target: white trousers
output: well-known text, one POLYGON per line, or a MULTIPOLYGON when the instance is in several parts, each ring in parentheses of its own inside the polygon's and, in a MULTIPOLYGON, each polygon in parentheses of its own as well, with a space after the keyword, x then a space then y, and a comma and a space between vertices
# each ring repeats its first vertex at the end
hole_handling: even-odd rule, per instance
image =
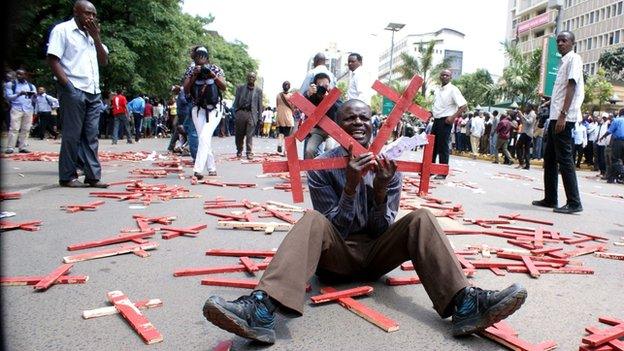
POLYGON ((32 124, 33 115, 32 111, 26 112, 19 110, 15 108, 11 108, 10 113, 10 123, 8 136, 7 141, 7 148, 13 149, 16 145, 16 137, 19 149, 22 149, 26 147, 26 142, 28 138, 32 124))
POLYGON ((194 106, 191 111, 191 116, 197 132, 199 141, 198 149, 194 165, 193 172, 202 173, 205 171, 216 171, 216 166, 213 152, 211 144, 213 134, 222 117, 216 108, 208 113, 208 122, 206 116, 207 110, 205 109, 194 106))

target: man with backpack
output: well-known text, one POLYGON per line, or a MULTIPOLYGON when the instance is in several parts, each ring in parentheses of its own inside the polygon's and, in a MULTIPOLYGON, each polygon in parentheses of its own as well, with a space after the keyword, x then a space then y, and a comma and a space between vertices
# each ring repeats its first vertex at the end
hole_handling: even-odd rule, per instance
POLYGON ((56 124, 53 116, 52 115, 52 110, 58 107, 58 99, 51 96, 47 95, 44 87, 41 86, 37 88, 37 94, 33 98, 34 106, 38 121, 40 133, 39 135, 41 140, 44 140, 46 131, 56 139, 58 137, 58 133, 56 129, 56 124))
POLYGON ((9 154, 13 153, 16 146, 16 137, 17 139, 17 145, 20 153, 30 153, 26 148, 26 143, 32 125, 33 111, 33 104, 32 97, 37 93, 34 85, 26 80, 26 71, 19 68, 16 72, 16 79, 5 86, 5 98, 11 104, 10 113, 10 125, 5 153, 9 154))
POLYGON ((209 54, 207 48, 201 46, 194 48, 192 53, 193 63, 186 71, 183 87, 185 92, 190 95, 192 104, 191 113, 191 117, 199 138, 199 143, 193 170, 196 178, 203 179, 203 172, 206 171, 208 176, 216 176, 216 166, 211 144, 211 142, 214 131, 219 124, 223 114, 221 107, 221 91, 226 90, 226 84, 223 70, 214 64, 209 63, 209 54))

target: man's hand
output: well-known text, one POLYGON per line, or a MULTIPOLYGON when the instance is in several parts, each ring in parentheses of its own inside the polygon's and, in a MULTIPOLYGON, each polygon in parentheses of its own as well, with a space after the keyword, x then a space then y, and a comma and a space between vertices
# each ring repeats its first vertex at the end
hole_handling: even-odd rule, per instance
POLYGON ((445 123, 448 125, 452 125, 454 121, 455 117, 456 116, 452 115, 445 118, 445 123))
POLYGON ((192 73, 193 76, 197 76, 200 72, 201 70, 201 66, 197 65, 196 64, 193 68, 192 73))
POLYGON ((390 160, 384 155, 376 155, 376 161, 377 165, 375 169, 375 177, 373 185, 376 190, 379 187, 385 188, 396 173, 397 167, 395 160, 390 160))
POLYGON ((374 155, 370 152, 364 153, 358 156, 355 156, 352 154, 353 146, 351 145, 348 150, 349 163, 346 168, 346 182, 344 190, 347 195, 351 195, 355 194, 356 187, 358 186, 361 181, 364 172, 368 170, 369 166, 375 167, 376 163, 374 155))
POLYGON ((85 23, 84 27, 85 29, 91 37, 95 40, 99 40, 100 36, 100 28, 99 24, 96 19, 92 20, 86 20, 85 23))
POLYGON ((565 119, 565 115, 561 114, 557 120, 555 127, 555 133, 558 134, 564 131, 566 122, 565 119))

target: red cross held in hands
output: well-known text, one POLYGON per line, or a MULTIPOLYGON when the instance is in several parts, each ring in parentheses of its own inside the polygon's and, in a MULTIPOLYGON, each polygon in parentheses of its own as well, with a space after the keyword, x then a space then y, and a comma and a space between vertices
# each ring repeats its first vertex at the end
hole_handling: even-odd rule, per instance
MULTIPOLYGON (((319 105, 315 106, 300 94, 296 92, 291 99, 291 102, 306 114, 307 118, 293 136, 285 138, 285 145, 287 161, 263 162, 263 173, 289 172, 292 189, 293 202, 303 202, 303 193, 301 176, 300 171, 346 168, 348 161, 347 157, 341 157, 325 159, 299 160, 296 141, 303 141, 315 125, 325 131, 344 148, 353 147, 353 154, 357 155, 366 152, 371 152, 376 155, 380 152, 404 113, 408 111, 425 122, 429 116, 429 112, 412 102, 423 82, 422 78, 416 75, 412 79, 406 90, 401 95, 379 81, 374 82, 372 88, 396 103, 379 132, 368 149, 362 146, 325 114, 338 99, 341 93, 338 88, 332 89, 319 105)), ((421 172, 419 195, 427 195, 429 186, 429 178, 431 174, 448 174, 448 165, 440 164, 432 164, 434 136, 430 135, 424 150, 422 163, 407 161, 397 161, 397 170, 405 172, 421 172)))

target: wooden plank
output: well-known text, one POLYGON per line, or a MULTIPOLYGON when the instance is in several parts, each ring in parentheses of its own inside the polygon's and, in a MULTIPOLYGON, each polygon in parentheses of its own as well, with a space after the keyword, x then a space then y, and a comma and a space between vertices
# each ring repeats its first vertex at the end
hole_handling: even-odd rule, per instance
POLYGON ((57 279, 69 271, 73 266, 73 264, 63 264, 54 270, 46 276, 34 286, 34 290, 45 290, 51 286, 57 279))
MULTIPOLYGON (((119 313, 115 306, 108 306, 95 309, 87 310, 83 311, 82 314, 83 319, 88 319, 117 314, 119 313)), ((150 299, 136 302, 135 305, 138 309, 147 309, 151 308, 160 307, 163 305, 162 300, 158 299, 150 299)))
POLYGON ((65 263, 70 263, 83 261, 107 257, 123 254, 130 253, 135 251, 144 250, 151 250, 156 248, 160 245, 156 242, 149 242, 145 244, 131 245, 123 245, 115 248, 98 251, 96 251, 75 255, 62 257, 65 263))
POLYGON ((251 289, 255 289, 255 287, 259 284, 259 280, 243 279, 225 279, 213 278, 211 279, 205 279, 201 281, 201 285, 215 286, 232 287, 251 289))
POLYGON ((292 227, 292 225, 287 223, 273 222, 246 222, 224 221, 217 221, 217 229, 236 229, 255 230, 259 230, 264 231, 267 227, 271 227, 277 231, 289 231, 292 227))
POLYGON ((537 268, 529 256, 521 256, 521 258, 523 262, 529 271, 530 276, 534 278, 539 278, 540 274, 539 270, 537 268))
POLYGON ((488 269, 496 275, 499 276, 505 276, 506 274, 507 273, 503 270, 499 268, 495 267, 491 267, 488 269))
POLYGON ((120 235, 94 241, 86 242, 70 245, 67 248, 68 251, 82 250, 84 249, 98 247, 112 244, 125 242, 128 241, 132 241, 136 239, 140 239, 153 236, 155 232, 152 228, 148 231, 142 231, 138 233, 134 234, 124 235, 120 235))
POLYGON ((609 239, 603 236, 601 236, 594 234, 586 233, 577 231, 573 231, 574 234, 590 237, 596 240, 601 240, 608 241, 609 239))
MULTIPOLYGON (((617 339, 613 339, 605 343, 605 346, 609 346, 610 347, 614 350, 620 351, 624 351, 624 341, 621 341, 617 339)), ((602 333, 602 330, 596 327, 592 327, 590 326, 591 327, 586 327, 585 330, 589 333, 594 334, 598 334, 602 333)))
MULTIPOLYGON (((15 286, 34 285, 41 281, 45 276, 18 276, 16 277, 4 277, 0 278, 0 285, 7 286, 15 286)), ((84 275, 72 276, 66 275, 58 278, 53 284, 82 284, 88 281, 89 277, 84 275)))
POLYGON ((431 173, 431 165, 433 161, 433 155, 435 139, 435 135, 431 134, 427 136, 428 143, 424 148, 423 152, 422 165, 422 169, 420 175, 419 189, 418 192, 419 196, 426 196, 429 191, 429 184, 431 173))
MULTIPOLYGON (((177 277, 180 276, 187 276, 202 275, 224 273, 239 272, 243 272, 248 271, 244 265, 240 264, 238 265, 208 267, 190 268, 182 269, 174 271, 173 275, 177 277)), ((263 270, 268 267, 268 263, 260 263, 255 265, 259 270, 263 270)))
POLYGON ((284 139, 284 144, 287 158, 288 166, 288 170, 290 178, 290 182, 292 187, 292 196, 293 202, 298 203, 303 202, 303 192, 301 176, 301 170, 298 155, 296 142, 296 138, 294 136, 290 136, 284 139))
POLYGON ((624 336, 624 324, 620 324, 610 328, 602 330, 599 334, 595 334, 582 338, 582 342, 589 345, 589 346, 596 347, 606 343, 609 341, 620 338, 620 337, 624 336))
POLYGON ((225 340, 227 341, 222 341, 217 344, 212 350, 213 351, 230 351, 233 345, 233 341, 229 340, 225 340))
POLYGON ((488 338, 512 350, 521 351, 544 351, 556 349, 557 345, 554 341, 549 341, 543 342, 537 345, 534 345, 522 339, 506 330, 507 329, 500 330, 496 328, 497 323, 487 328, 479 333, 479 334, 488 338))
POLYGON ((244 257, 244 256, 239 258, 240 262, 248 273, 253 273, 258 271, 261 269, 248 257, 244 257))
POLYGON ((351 297, 371 294, 373 292, 373 288, 369 286, 362 286, 359 287, 327 293, 310 297, 313 303, 317 304, 337 300, 341 298, 347 297, 351 297))
POLYGON ((386 285, 394 286, 403 285, 421 284, 420 278, 418 276, 414 276, 412 277, 388 277, 386 280, 386 285))
MULTIPOLYGON (((375 325, 387 332, 391 332, 399 330, 399 327, 398 323, 382 314, 349 297, 339 298, 338 302, 340 305, 375 325)), ((321 293, 333 293, 337 291, 336 289, 329 287, 325 287, 321 289, 321 293)))
POLYGON ((597 257, 610 259, 619 260, 624 260, 624 253, 617 253, 599 252, 594 252, 593 256, 597 257))
POLYGON ((128 322, 135 331, 139 334, 146 344, 152 344, 164 341, 163 337, 160 333, 129 299, 120 291, 107 292, 108 299, 128 322))
POLYGON ((213 256, 218 256, 239 257, 243 256, 252 257, 261 257, 259 258, 268 257, 272 257, 276 254, 276 250, 231 250, 215 249, 211 249, 206 251, 206 255, 213 256))

